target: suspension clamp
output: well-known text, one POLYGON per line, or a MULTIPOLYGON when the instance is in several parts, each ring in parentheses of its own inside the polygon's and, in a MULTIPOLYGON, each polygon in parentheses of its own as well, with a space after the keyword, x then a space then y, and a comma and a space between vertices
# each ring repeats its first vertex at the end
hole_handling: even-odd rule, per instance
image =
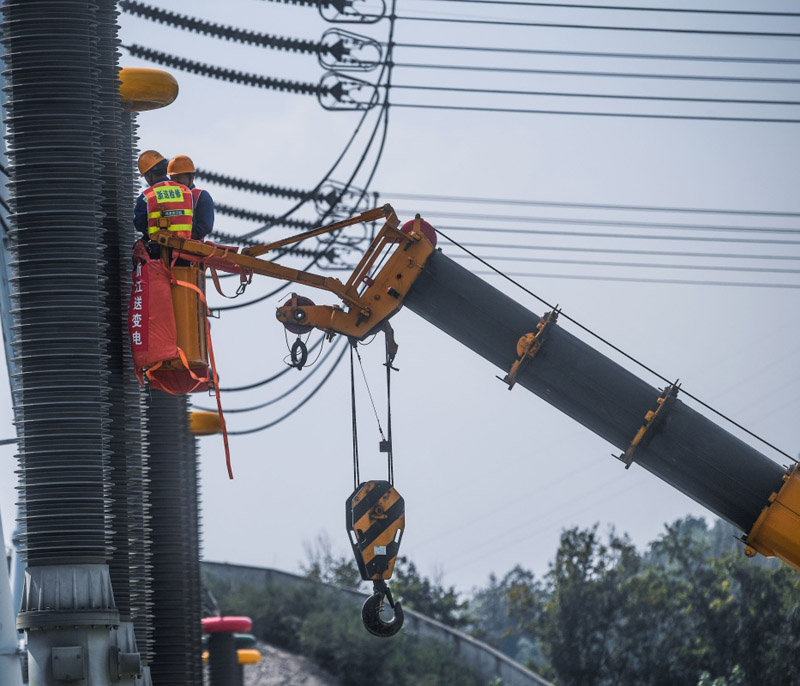
POLYGON ((513 364, 509 372, 504 378, 496 377, 508 384, 508 389, 511 390, 516 382, 516 377, 521 367, 526 360, 531 359, 537 354, 545 342, 547 329, 548 325, 556 322, 559 314, 562 311, 556 306, 553 310, 541 317, 537 324, 535 333, 528 333, 524 335, 518 340, 516 348, 518 358, 513 364))
POLYGON ((634 456, 637 449, 642 448, 646 438, 652 437, 652 429, 664 418, 666 409, 677 395, 680 387, 679 381, 678 380, 664 390, 662 395, 657 400, 657 406, 655 410, 650 410, 646 413, 644 423, 637 432, 624 454, 616 455, 615 457, 625 463, 625 469, 629 469, 634 460, 634 456))

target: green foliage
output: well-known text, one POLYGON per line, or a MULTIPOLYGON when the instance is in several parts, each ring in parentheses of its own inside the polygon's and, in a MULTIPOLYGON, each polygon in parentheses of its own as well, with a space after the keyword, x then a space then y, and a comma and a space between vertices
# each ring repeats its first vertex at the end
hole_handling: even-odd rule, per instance
POLYGON ((462 628, 470 621, 465 612, 466 608, 466 602, 459 601, 457 592, 454 587, 444 588, 440 583, 430 580, 419 573, 415 565, 405 557, 401 556, 397 560, 391 584, 393 596, 402 600, 403 607, 407 607, 452 627, 462 628))
POLYGON ((205 580, 206 586, 214 593, 224 614, 241 614, 253 618, 253 634, 263 641, 306 656, 338 679, 343 686, 360 686, 379 683, 383 686, 484 686, 473 671, 461 663, 449 647, 429 639, 418 639, 405 631, 387 640, 368 635, 362 624, 360 612, 361 599, 355 597, 351 600, 323 586, 303 585, 293 589, 285 585, 268 585, 262 588, 243 586, 234 591, 209 575, 205 580))
POLYGON ((542 650, 529 661, 529 666, 562 686, 642 685, 647 686, 756 686, 762 684, 800 684, 800 666, 794 656, 800 654, 800 575, 785 565, 768 560, 757 563, 744 557, 728 526, 718 521, 710 531, 704 519, 689 517, 666 527, 665 533, 640 556, 628 539, 611 532, 604 541, 596 528, 564 530, 555 560, 541 582, 520 568, 500 583, 491 578, 489 586, 476 594, 477 608, 470 608, 477 623, 472 632, 489 639, 512 656, 523 638, 542 650), (489 598, 501 605, 488 612, 483 606, 489 598), (509 624, 514 628, 499 634, 498 627, 509 624))

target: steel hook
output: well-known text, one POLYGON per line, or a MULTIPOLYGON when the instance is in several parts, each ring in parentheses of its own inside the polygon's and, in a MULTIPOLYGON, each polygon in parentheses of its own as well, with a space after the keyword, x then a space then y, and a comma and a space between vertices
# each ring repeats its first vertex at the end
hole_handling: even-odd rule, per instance
POLYGON ((394 602, 392 598, 391 593, 383 580, 373 581, 374 592, 365 602, 362 608, 362 618, 365 628, 372 634, 379 637, 391 637, 399 632, 404 622, 404 614, 400 602, 394 602), (394 610, 394 615, 390 621, 384 621, 381 616, 384 605, 384 596, 388 600, 390 607, 394 610))

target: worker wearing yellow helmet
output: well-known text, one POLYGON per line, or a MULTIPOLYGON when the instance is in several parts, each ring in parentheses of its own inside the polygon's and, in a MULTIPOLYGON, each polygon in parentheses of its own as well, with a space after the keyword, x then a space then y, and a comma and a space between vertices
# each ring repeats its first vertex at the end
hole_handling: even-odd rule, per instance
POLYGON ((167 171, 171 180, 188 187, 191 191, 194 203, 194 219, 192 237, 198 240, 202 240, 212 232, 214 224, 214 202, 208 191, 195 187, 194 182, 196 171, 195 166, 191 158, 185 155, 177 155, 170 160, 167 171))
POLYGON ((134 211, 134 225, 146 241, 159 230, 167 230, 181 237, 188 238, 192 236, 194 204, 190 189, 183 185, 167 178, 168 164, 166 159, 156 150, 147 150, 140 155, 138 162, 139 173, 144 177, 147 187, 137 199, 134 211))

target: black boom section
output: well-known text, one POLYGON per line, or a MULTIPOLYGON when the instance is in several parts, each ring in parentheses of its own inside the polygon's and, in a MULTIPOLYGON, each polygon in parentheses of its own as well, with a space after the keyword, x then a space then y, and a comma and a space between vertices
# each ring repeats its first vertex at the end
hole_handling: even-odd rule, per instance
MULTIPOLYGON (((747 533, 772 494, 782 486, 783 468, 678 400, 672 401, 634 454, 638 464, 747 533)), ((615 446, 625 452, 650 411, 656 409, 661 390, 650 385, 552 322, 547 327, 547 336, 541 350, 518 370, 517 382, 615 446)), ((526 333, 535 332, 539 317, 438 251, 433 253, 405 300, 405 306, 507 373, 517 358, 517 340, 526 333)))

